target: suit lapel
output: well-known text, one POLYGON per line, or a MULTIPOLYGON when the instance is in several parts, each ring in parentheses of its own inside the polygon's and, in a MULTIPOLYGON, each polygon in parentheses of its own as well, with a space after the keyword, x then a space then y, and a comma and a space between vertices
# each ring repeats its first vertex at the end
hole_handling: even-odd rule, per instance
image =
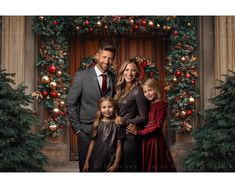
POLYGON ((102 96, 99 84, 98 82, 96 73, 94 68, 91 68, 90 74, 92 79, 92 83, 86 83, 90 85, 91 90, 93 90, 93 92, 98 94, 98 92, 100 96, 102 96))

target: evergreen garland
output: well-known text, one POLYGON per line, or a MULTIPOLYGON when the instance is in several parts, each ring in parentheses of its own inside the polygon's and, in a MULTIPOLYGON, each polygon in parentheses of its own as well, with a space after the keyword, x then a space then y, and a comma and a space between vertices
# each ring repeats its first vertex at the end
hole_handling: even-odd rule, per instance
POLYGON ((28 104, 32 102, 32 97, 25 94, 25 89, 26 87, 21 84, 14 90, 11 85, 15 83, 10 77, 14 76, 14 74, 9 74, 5 73, 5 70, 0 70, 0 152, 0 171, 15 172, 22 172, 43 171, 43 165, 46 161, 45 155, 41 153, 44 143, 41 136, 30 132, 30 126, 37 124, 37 119, 34 114, 33 111, 27 108, 28 104))
POLYGON ((170 16, 38 16, 33 18, 34 23, 33 28, 34 33, 39 36, 41 43, 39 51, 46 52, 46 56, 41 54, 38 65, 41 72, 41 78, 45 75, 49 77, 49 82, 42 83, 42 79, 39 84, 39 89, 34 95, 39 99, 43 100, 49 114, 45 124, 45 129, 49 131, 48 133, 54 136, 60 135, 62 130, 66 125, 67 119, 65 115, 64 107, 57 106, 60 102, 65 100, 69 84, 69 75, 66 74, 66 62, 69 36, 75 34, 79 34, 83 35, 91 33, 95 35, 101 34, 116 35, 135 35, 135 33, 146 33, 146 34, 167 36, 169 40, 169 48, 167 56, 168 63, 164 66, 167 73, 165 90, 168 92, 167 97, 171 111, 171 116, 170 126, 174 128, 178 131, 189 132, 192 128, 192 119, 195 109, 195 99, 199 96, 196 87, 198 74, 197 69, 198 64, 197 57, 193 54, 197 46, 195 22, 193 17, 187 16, 182 17, 170 16), (65 66, 59 67, 59 59, 50 60, 60 52, 57 48, 50 48, 52 42, 55 45, 59 45, 66 53, 59 58, 64 61, 65 66), (42 66, 46 64, 50 66, 55 66, 62 71, 62 80, 57 81, 57 76, 56 72, 48 72, 48 68, 42 66), (63 121, 58 120, 63 118, 63 121), (51 88, 51 81, 53 81, 51 88), (57 95, 59 92, 60 96, 57 95))
POLYGON ((220 90, 220 94, 210 100, 215 107, 203 111, 202 116, 204 119, 204 123, 202 127, 194 133, 195 143, 192 150, 186 155, 182 162, 183 165, 187 171, 208 172, 235 172, 235 107, 235 72, 231 72, 231 76, 225 75, 225 81, 220 81, 220 86, 215 88, 220 90))

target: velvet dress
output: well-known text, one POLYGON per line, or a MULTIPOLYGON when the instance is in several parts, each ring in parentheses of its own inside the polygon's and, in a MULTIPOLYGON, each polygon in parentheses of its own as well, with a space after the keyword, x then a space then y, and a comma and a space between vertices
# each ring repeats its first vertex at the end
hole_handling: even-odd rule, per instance
POLYGON ((167 103, 164 101, 157 101, 159 102, 151 103, 149 113, 149 120, 145 128, 137 131, 137 135, 141 135, 142 145, 142 170, 145 172, 175 172, 176 170, 175 165, 170 152, 165 142, 164 137, 162 133, 162 129, 167 109, 167 103))
MULTIPOLYGON (((121 116, 124 120, 124 126, 122 126, 122 129, 125 129, 130 124, 135 124, 140 127, 143 127, 147 122, 147 102, 142 90, 139 85, 137 86, 125 96, 119 99, 119 105, 118 103, 119 111, 119 116, 121 116)), ((130 133, 126 133, 126 137, 123 141, 122 160, 120 168, 120 171, 127 172, 134 172, 141 171, 141 147, 140 143, 139 136, 136 136, 130 133)))
POLYGON ((120 128, 113 122, 115 121, 107 122, 101 121, 99 126, 98 127, 95 136, 92 130, 90 137, 95 141, 93 149, 89 163, 89 172, 106 172, 108 167, 112 166, 115 160, 116 151, 117 145, 117 140, 122 140, 125 136, 123 131, 120 131, 120 128))

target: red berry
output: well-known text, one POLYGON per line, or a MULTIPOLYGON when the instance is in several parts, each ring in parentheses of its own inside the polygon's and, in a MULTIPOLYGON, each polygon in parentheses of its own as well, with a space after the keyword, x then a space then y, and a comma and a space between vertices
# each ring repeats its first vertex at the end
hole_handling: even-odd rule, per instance
POLYGON ((49 72, 54 73, 56 70, 57 69, 56 66, 53 65, 49 67, 49 72))

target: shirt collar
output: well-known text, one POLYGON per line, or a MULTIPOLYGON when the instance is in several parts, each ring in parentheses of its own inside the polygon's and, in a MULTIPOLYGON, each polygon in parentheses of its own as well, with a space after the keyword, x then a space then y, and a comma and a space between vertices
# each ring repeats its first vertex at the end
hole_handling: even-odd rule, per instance
POLYGON ((102 74, 106 74, 107 76, 107 72, 103 73, 98 69, 97 64, 94 68, 97 75, 98 76, 100 76, 102 74))

